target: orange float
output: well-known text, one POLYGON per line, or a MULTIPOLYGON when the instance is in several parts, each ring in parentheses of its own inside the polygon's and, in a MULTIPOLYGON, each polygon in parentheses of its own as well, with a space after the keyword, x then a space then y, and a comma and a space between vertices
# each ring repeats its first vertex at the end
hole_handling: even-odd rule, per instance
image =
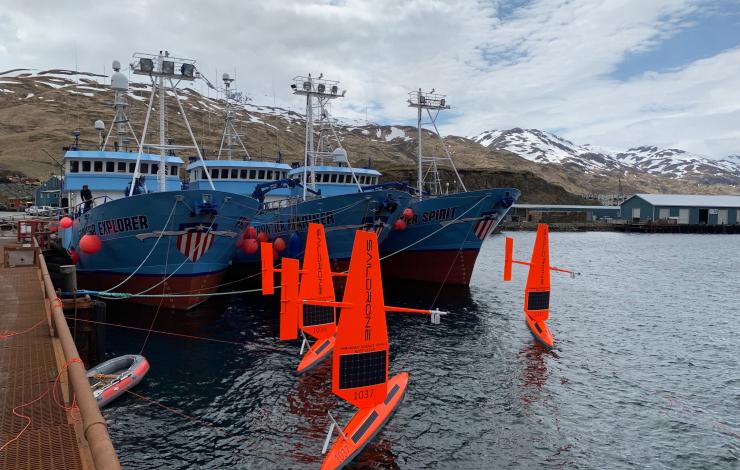
POLYGON ((513 250, 514 242, 512 238, 506 236, 505 243, 504 272, 504 281, 510 281, 512 277, 512 264, 528 265, 529 271, 525 289, 524 302, 525 321, 535 339, 544 346, 549 349, 553 347, 554 341, 552 334, 547 326, 546 321, 549 317, 550 294, 551 290, 550 281, 550 271, 569 273, 573 277, 580 274, 570 270, 549 266, 549 229, 547 224, 538 224, 538 228, 530 262, 526 262, 513 259, 513 250))
POLYGON ((81 237, 79 241, 79 247, 81 251, 87 254, 94 254, 100 251, 102 247, 102 242, 99 236, 94 234, 86 234, 81 237))

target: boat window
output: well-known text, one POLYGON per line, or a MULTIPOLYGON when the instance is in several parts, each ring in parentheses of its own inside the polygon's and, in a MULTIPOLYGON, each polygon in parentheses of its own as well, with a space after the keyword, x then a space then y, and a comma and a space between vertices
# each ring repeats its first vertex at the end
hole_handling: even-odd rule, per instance
POLYGON ((94 161, 93 166, 95 172, 102 172, 103 170, 103 162, 101 161, 94 161))
POLYGON ((115 171, 115 162, 111 161, 107 161, 109 162, 106 162, 106 172, 110 172, 111 173, 115 171))
POLYGON ((242 179, 247 179, 248 170, 244 169, 241 169, 240 172, 239 178, 242 179))
POLYGON ((170 175, 178 175, 178 168, 176 165, 172 165, 171 167, 170 165, 170 175))
POLYGON ((136 164, 133 162, 132 162, 128 164, 128 172, 130 173, 134 173, 135 171, 136 164))
POLYGON ((150 170, 150 174, 157 174, 159 170, 159 165, 157 164, 151 164, 150 170))
POLYGON ((121 173, 125 173, 126 171, 126 162, 117 162, 117 172, 121 173))
POLYGON ((238 169, 231 169, 230 176, 233 179, 237 179, 238 177, 238 169))
POLYGON ((72 160, 74 161, 70 161, 70 172, 75 173, 79 172, 79 161, 72 160))
POLYGON ((265 171, 263 170, 259 170, 258 173, 258 179, 262 180, 265 179, 265 171))
POLYGON ((89 161, 82 161, 82 171, 85 172, 90 172, 91 170, 91 162, 89 161))
POLYGON ((267 170, 266 173, 266 179, 269 180, 273 179, 273 171, 271 170, 267 170))
POLYGON ((254 180, 256 177, 256 170, 249 170, 249 174, 248 179, 254 180))
POLYGON ((139 167, 140 173, 141 174, 145 174, 149 172, 149 164, 147 163, 140 163, 140 169, 139 167))
POLYGON ((337 182, 337 179, 338 175, 334 173, 330 175, 330 182, 335 183, 337 182))
POLYGON ((219 170, 216 168, 212 168, 211 171, 211 178, 215 178, 214 179, 219 177, 219 170))
POLYGON ((227 179, 229 174, 229 170, 227 169, 221 169, 221 178, 223 179, 227 179))

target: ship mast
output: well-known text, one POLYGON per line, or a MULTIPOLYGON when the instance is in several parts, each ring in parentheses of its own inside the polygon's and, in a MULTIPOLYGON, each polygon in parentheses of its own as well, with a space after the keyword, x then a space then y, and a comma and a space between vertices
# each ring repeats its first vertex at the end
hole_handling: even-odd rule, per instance
POLYGON ((125 138, 128 129, 134 138, 138 147, 139 142, 128 118, 126 112, 127 104, 128 79, 124 74, 120 72, 121 65, 118 60, 113 60, 112 67, 114 71, 111 77, 111 88, 115 93, 113 106, 115 113, 111 126, 100 149, 104 151, 112 134, 114 129, 116 130, 115 144, 116 150, 123 150, 126 143, 125 138))
POLYGON ((450 106, 446 104, 446 95, 436 94, 433 89, 429 92, 424 92, 420 89, 409 93, 408 103, 410 107, 417 108, 418 112, 417 117, 418 144, 417 149, 418 173, 417 181, 418 199, 423 200, 423 192, 426 187, 431 195, 439 195, 443 193, 442 184, 439 174, 438 162, 448 162, 455 173, 459 186, 466 192, 467 190, 439 131, 436 124, 436 120, 441 110, 450 109, 450 106), (422 123, 423 111, 425 109, 431 123, 445 153, 445 157, 427 157, 423 156, 422 136, 423 122, 422 123), (432 116, 432 109, 436 111, 432 116))
POLYGON ((362 188, 350 164, 346 151, 343 147, 334 127, 327 106, 331 100, 345 96, 346 90, 339 93, 339 81, 324 79, 321 73, 317 79, 310 74, 306 76, 300 76, 294 77, 291 87, 294 94, 306 96, 306 128, 303 173, 303 199, 306 199, 308 185, 315 191, 316 187, 315 166, 324 164, 326 159, 330 158, 339 165, 346 164, 351 172, 353 180, 361 192, 362 188), (330 151, 330 146, 326 135, 330 132, 336 143, 336 148, 330 151), (314 137, 318 129, 318 140, 314 137))
POLYGON ((241 148, 244 152, 248 160, 252 159, 244 144, 240 135, 234 126, 235 114, 232 108, 232 99, 238 94, 232 92, 230 88, 234 80, 228 73, 224 73, 222 79, 224 83, 225 89, 226 106, 225 113, 225 125, 219 150, 216 160, 220 160, 222 153, 225 147, 226 158, 231 161, 235 143, 238 143, 241 148))
MULTIPOLYGON (((131 65, 134 74, 150 76, 152 89, 149 101, 141 140, 140 138, 137 159, 129 194, 133 194, 136 180, 140 175, 140 161, 144 148, 159 150, 160 160, 157 173, 160 193, 166 191, 167 164, 167 154, 176 150, 195 150, 204 169, 206 169, 203 156, 177 92, 177 85, 182 81, 193 81, 197 78, 201 78, 200 74, 196 69, 194 60, 171 57, 168 51, 161 52, 157 55, 140 53, 134 53, 134 61, 131 65), (180 114, 191 139, 193 145, 175 145, 166 143, 166 109, 165 98, 169 90, 176 100, 180 114), (155 95, 159 96, 159 144, 149 144, 145 143, 155 95)), ((205 170, 211 189, 215 189, 209 172, 205 170)))

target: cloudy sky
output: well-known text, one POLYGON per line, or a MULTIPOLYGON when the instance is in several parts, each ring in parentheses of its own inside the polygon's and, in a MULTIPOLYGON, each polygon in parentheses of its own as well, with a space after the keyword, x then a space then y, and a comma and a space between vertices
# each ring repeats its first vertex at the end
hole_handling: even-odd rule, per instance
POLYGON ((676 147, 718 158, 740 153, 740 0, 501 0, 311 0, 210 1, 170 0, 88 1, 4 0, 0 15, 0 70, 17 67, 41 69, 56 67, 110 73, 111 58, 127 62, 134 51, 153 52, 166 48, 176 55, 197 59, 199 68, 212 79, 224 71, 236 72, 238 88, 252 95, 256 104, 283 103, 299 110, 301 101, 289 94, 291 77, 312 72, 340 80, 348 97, 335 105, 334 115, 383 123, 411 123, 414 113, 404 103, 408 92, 419 87, 446 93, 453 108, 442 121, 442 132, 463 135, 519 126, 551 130, 576 142, 619 148, 648 144, 676 147))

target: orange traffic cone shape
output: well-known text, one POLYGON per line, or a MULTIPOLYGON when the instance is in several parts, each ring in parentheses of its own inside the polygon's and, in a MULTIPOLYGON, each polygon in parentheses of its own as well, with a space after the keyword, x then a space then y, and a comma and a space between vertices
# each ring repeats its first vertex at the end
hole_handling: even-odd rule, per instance
POLYGON ((505 243, 504 281, 511 281, 512 264, 519 264, 529 266, 529 271, 525 289, 524 302, 525 321, 535 339, 548 349, 553 347, 554 343, 553 337, 546 323, 549 316, 550 286, 550 271, 565 272, 574 276, 580 273, 551 266, 549 260, 548 224, 539 224, 530 262, 519 261, 513 259, 513 238, 506 237, 505 243))

